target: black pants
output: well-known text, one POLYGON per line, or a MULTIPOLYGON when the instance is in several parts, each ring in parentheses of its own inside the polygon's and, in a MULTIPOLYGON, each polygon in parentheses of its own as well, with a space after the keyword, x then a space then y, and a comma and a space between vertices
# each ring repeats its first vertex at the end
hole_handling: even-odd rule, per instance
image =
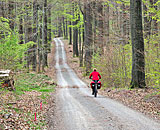
MULTIPOLYGON (((95 88, 93 86, 92 89, 92 93, 94 93, 95 88)), ((96 83, 98 83, 99 80, 92 80, 96 83)))

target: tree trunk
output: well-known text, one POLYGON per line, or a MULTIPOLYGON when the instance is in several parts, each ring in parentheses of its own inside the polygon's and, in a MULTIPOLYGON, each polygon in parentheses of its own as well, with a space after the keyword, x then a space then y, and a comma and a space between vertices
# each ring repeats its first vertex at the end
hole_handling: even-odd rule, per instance
POLYGON ((98 3, 98 33, 99 31, 98 36, 98 47, 100 51, 100 54, 103 54, 103 48, 104 44, 103 37, 103 31, 104 33, 103 28, 104 28, 103 23, 103 5, 101 1, 99 2, 98 3))
MULTIPOLYGON (((23 39, 24 40, 23 36, 24 32, 22 31, 24 31, 23 26, 24 22, 23 24, 23 16, 20 16, 19 19, 19 42, 20 40, 19 44, 23 44, 24 43, 23 39)), ((20 7, 21 5, 23 10, 23 4, 20 4, 20 7)))
POLYGON ((63 29, 63 36, 65 39, 66 34, 65 36, 66 32, 65 23, 65 19, 66 18, 62 17, 63 29))
MULTIPOLYGON (((153 34, 159 35, 158 34, 158 24, 157 19, 153 19, 153 34)), ((154 9, 157 11, 158 9, 157 5, 153 7, 155 8, 154 9)), ((159 0, 154 0, 154 4, 157 4, 155 3, 159 0)))
POLYGON ((43 13, 42 20, 42 70, 44 73, 45 69, 44 71, 45 65, 45 33, 44 35, 45 31, 44 32, 45 28, 45 24, 44 26, 45 22, 45 8, 44 10, 45 6, 43 3, 43 8, 42 13, 43 11, 42 15, 43 13))
MULTIPOLYGON (((38 11, 38 15, 39 22, 38 21, 37 21, 37 25, 38 29, 37 27, 38 31, 39 29, 38 33, 39 31, 38 36, 38 42, 37 40, 38 46, 37 45, 38 49, 37 47, 38 51, 38 73, 40 73, 41 69, 42 55, 43 48, 42 45, 42 26, 43 28, 42 24, 40 24, 40 27, 38 24, 40 22, 41 23, 43 23, 43 17, 41 13, 40 15, 40 11, 38 11)), ((40 4, 39 6, 41 9, 42 11, 42 7, 40 4)))
POLYGON ((92 24, 92 19, 91 4, 93 3, 87 3, 83 6, 85 6, 85 17, 84 19, 85 23, 84 21, 85 25, 85 44, 84 42, 85 46, 85 62, 86 70, 86 74, 89 74, 90 70, 92 66, 92 50, 91 46, 93 41, 92 24))
POLYGON ((50 53, 51 52, 51 48, 52 34, 52 18, 51 14, 52 16, 51 11, 51 7, 49 4, 48 9, 48 14, 47 12, 48 16, 48 25, 47 29, 48 27, 47 33, 48 31, 48 52, 46 53, 50 53))
POLYGON ((1 11, 0 16, 4 17, 5 19, 5 2, 3 0, 1 3, 0 1, 0 5, 1 11))
POLYGON ((17 29, 18 27, 18 25, 16 21, 18 17, 18 13, 17 15, 18 11, 17 13, 18 8, 17 7, 18 3, 17 0, 14 0, 14 4, 15 2, 14 7, 14 12, 15 10, 14 19, 14 29, 17 29))
POLYGON ((49 21, 48 19, 49 26, 48 33, 49 37, 48 40, 51 41, 52 41, 52 35, 51 37, 52 31, 52 26, 51 28, 52 24, 52 18, 51 14, 52 16, 51 11, 51 7, 49 7, 48 13, 49 19, 48 17, 49 21))
MULTIPOLYGON (((83 48, 82 45, 83 47, 82 42, 81 38, 82 40, 81 35, 81 25, 79 28, 79 57, 80 65, 78 66, 82 67, 83 65, 83 56, 82 52, 84 52, 82 50, 83 48)), ((80 20, 80 17, 79 18, 80 20)))
POLYGON ((67 17, 65 22, 67 23, 65 24, 66 26, 65 25, 66 29, 65 39, 68 39, 68 24, 67 17))
POLYGON ((71 28, 72 23, 70 19, 69 24, 69 43, 71 46, 72 42, 72 26, 71 28))
POLYGON ((58 28, 58 37, 62 37, 63 36, 62 25, 62 20, 61 19, 63 18, 58 17, 58 23, 59 21, 58 28))
POLYGON ((44 58, 45 62, 44 60, 45 64, 43 65, 48 66, 48 55, 47 57, 49 49, 48 42, 48 36, 47 38, 48 34, 47 23, 47 0, 45 0, 44 5, 44 58))
POLYGON ((144 3, 143 7, 144 11, 144 38, 146 38, 150 36, 151 32, 151 18, 149 17, 148 19, 147 15, 147 12, 148 10, 146 5, 144 3))
POLYGON ((109 26, 109 5, 110 4, 106 3, 105 8, 105 13, 104 11, 105 18, 104 31, 105 33, 104 34, 106 37, 105 41, 107 42, 105 43, 109 43, 109 29, 110 31, 109 26))
MULTIPOLYGON (((33 3, 33 40, 36 44, 37 40, 38 32, 36 24, 38 20, 38 14, 37 5, 37 1, 35 0, 33 3)), ((36 57, 36 50, 37 46, 35 45, 33 45, 32 58, 32 71, 36 71, 37 60, 36 57)))
POLYGON ((9 20, 11 30, 13 31, 14 29, 14 13, 13 12, 14 8, 14 4, 16 4, 12 1, 9 1, 9 10, 8 8, 9 13, 8 11, 9 18, 10 22, 9 20))
POLYGON ((97 2, 95 1, 91 2, 93 3, 93 45, 94 51, 93 49, 94 52, 93 53, 96 51, 97 47, 98 38, 97 37, 97 28, 98 22, 97 17, 99 16, 97 12, 97 2))
MULTIPOLYGON (((77 56, 78 57, 79 56, 78 47, 78 29, 76 25, 77 25, 79 20, 77 19, 77 20, 73 22, 73 27, 74 25, 73 30, 73 56, 77 56)), ((77 3, 74 3, 73 6, 73 10, 74 10, 73 14, 74 14, 74 11, 76 15, 73 15, 74 19, 75 17, 76 19, 79 14, 77 14, 77 8, 74 8, 74 6, 77 6, 77 3)))
MULTIPOLYGON (((24 29, 24 33, 25 41, 24 39, 25 43, 29 42, 30 38, 30 32, 29 34, 30 28, 29 30, 30 27, 29 22, 30 24, 29 13, 29 6, 31 6, 27 3, 26 5, 24 2, 23 7, 25 11, 24 20, 24 26, 25 24, 24 29)), ((30 57, 29 48, 26 53, 26 57, 27 63, 26 68, 27 66, 27 72, 29 72, 30 68, 29 70, 30 64, 30 57)))
POLYGON ((120 28, 121 32, 121 36, 123 39, 122 38, 123 42, 122 40, 123 44, 126 44, 128 42, 128 38, 127 34, 128 36, 127 31, 127 17, 126 8, 125 4, 122 4, 121 7, 122 10, 120 23, 121 27, 120 28))
POLYGON ((143 35, 142 18, 142 8, 141 10, 142 1, 140 0, 130 0, 130 6, 131 26, 131 31, 132 49, 132 73, 131 88, 139 87, 140 88, 144 88, 145 86, 145 66, 144 49, 144 42, 143 35))

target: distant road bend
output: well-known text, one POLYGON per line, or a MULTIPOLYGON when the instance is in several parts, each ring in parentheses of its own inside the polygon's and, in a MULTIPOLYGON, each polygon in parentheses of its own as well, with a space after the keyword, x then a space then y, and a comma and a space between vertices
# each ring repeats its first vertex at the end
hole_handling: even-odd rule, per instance
POLYGON ((75 73, 67 64, 66 60, 66 56, 64 48, 64 44, 60 38, 55 38, 56 48, 56 61, 57 81, 59 86, 61 86, 58 91, 56 97, 56 111, 54 116, 52 120, 53 124, 50 126, 50 130, 160 130, 160 123, 156 122, 142 114, 131 109, 115 101, 100 95, 96 98, 91 95, 91 91, 88 89, 86 84, 79 79, 75 73))

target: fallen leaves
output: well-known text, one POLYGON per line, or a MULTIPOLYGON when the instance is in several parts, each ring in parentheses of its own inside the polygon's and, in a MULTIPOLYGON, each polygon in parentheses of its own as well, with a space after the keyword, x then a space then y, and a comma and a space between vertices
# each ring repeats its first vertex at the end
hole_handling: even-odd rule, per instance
POLYGON ((121 102, 129 107, 141 112, 156 119, 160 120, 160 96, 158 95, 151 95, 154 93, 158 91, 159 90, 149 89, 146 91, 143 89, 136 89, 132 90, 124 89, 116 89, 110 90, 108 93, 108 89, 104 89, 106 90, 101 90, 101 94, 113 99, 114 99, 121 102), (153 99, 154 96, 154 101, 153 99))
POLYGON ((48 104, 45 104, 44 101, 47 102, 48 99, 42 100, 41 97, 42 93, 40 92, 33 91, 31 92, 25 92, 25 94, 20 96, 21 97, 14 96, 16 95, 12 92, 8 92, 7 94, 1 95, 1 103, 3 103, 4 104, 0 106, 0 125, 1 123, 0 128, 3 129, 39 129, 47 129, 47 126, 45 120, 45 114, 47 113, 48 109, 48 104), (36 112, 37 116, 37 121, 35 121, 34 113, 36 112), (8 100, 8 96, 9 98, 11 100, 8 100), (42 109, 39 108, 42 107, 42 109))

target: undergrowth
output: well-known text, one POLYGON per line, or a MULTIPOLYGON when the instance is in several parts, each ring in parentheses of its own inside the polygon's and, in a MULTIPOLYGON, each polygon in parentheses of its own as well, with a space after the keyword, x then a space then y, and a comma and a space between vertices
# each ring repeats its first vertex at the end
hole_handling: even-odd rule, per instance
MULTIPOLYGON (((101 81, 102 81, 104 87, 108 88, 112 87, 119 88, 123 88, 127 87, 130 88, 131 77, 132 69, 132 45, 130 44, 123 45, 111 44, 107 44, 103 55, 99 55, 99 53, 98 52, 94 53, 92 61, 92 67, 95 68, 101 73, 102 77, 101 81)), ((151 39, 148 41, 145 40, 145 67, 146 87, 148 88, 152 88, 160 90, 160 65, 159 54, 160 56, 159 46, 157 45, 157 41, 155 41, 152 39, 151 39)))
POLYGON ((19 94, 24 94, 25 91, 31 91, 46 92, 53 92, 54 90, 54 88, 55 86, 47 84, 46 82, 48 81, 52 81, 48 76, 41 74, 27 73, 23 73, 19 75, 18 74, 17 79, 15 83, 16 93, 19 94))

